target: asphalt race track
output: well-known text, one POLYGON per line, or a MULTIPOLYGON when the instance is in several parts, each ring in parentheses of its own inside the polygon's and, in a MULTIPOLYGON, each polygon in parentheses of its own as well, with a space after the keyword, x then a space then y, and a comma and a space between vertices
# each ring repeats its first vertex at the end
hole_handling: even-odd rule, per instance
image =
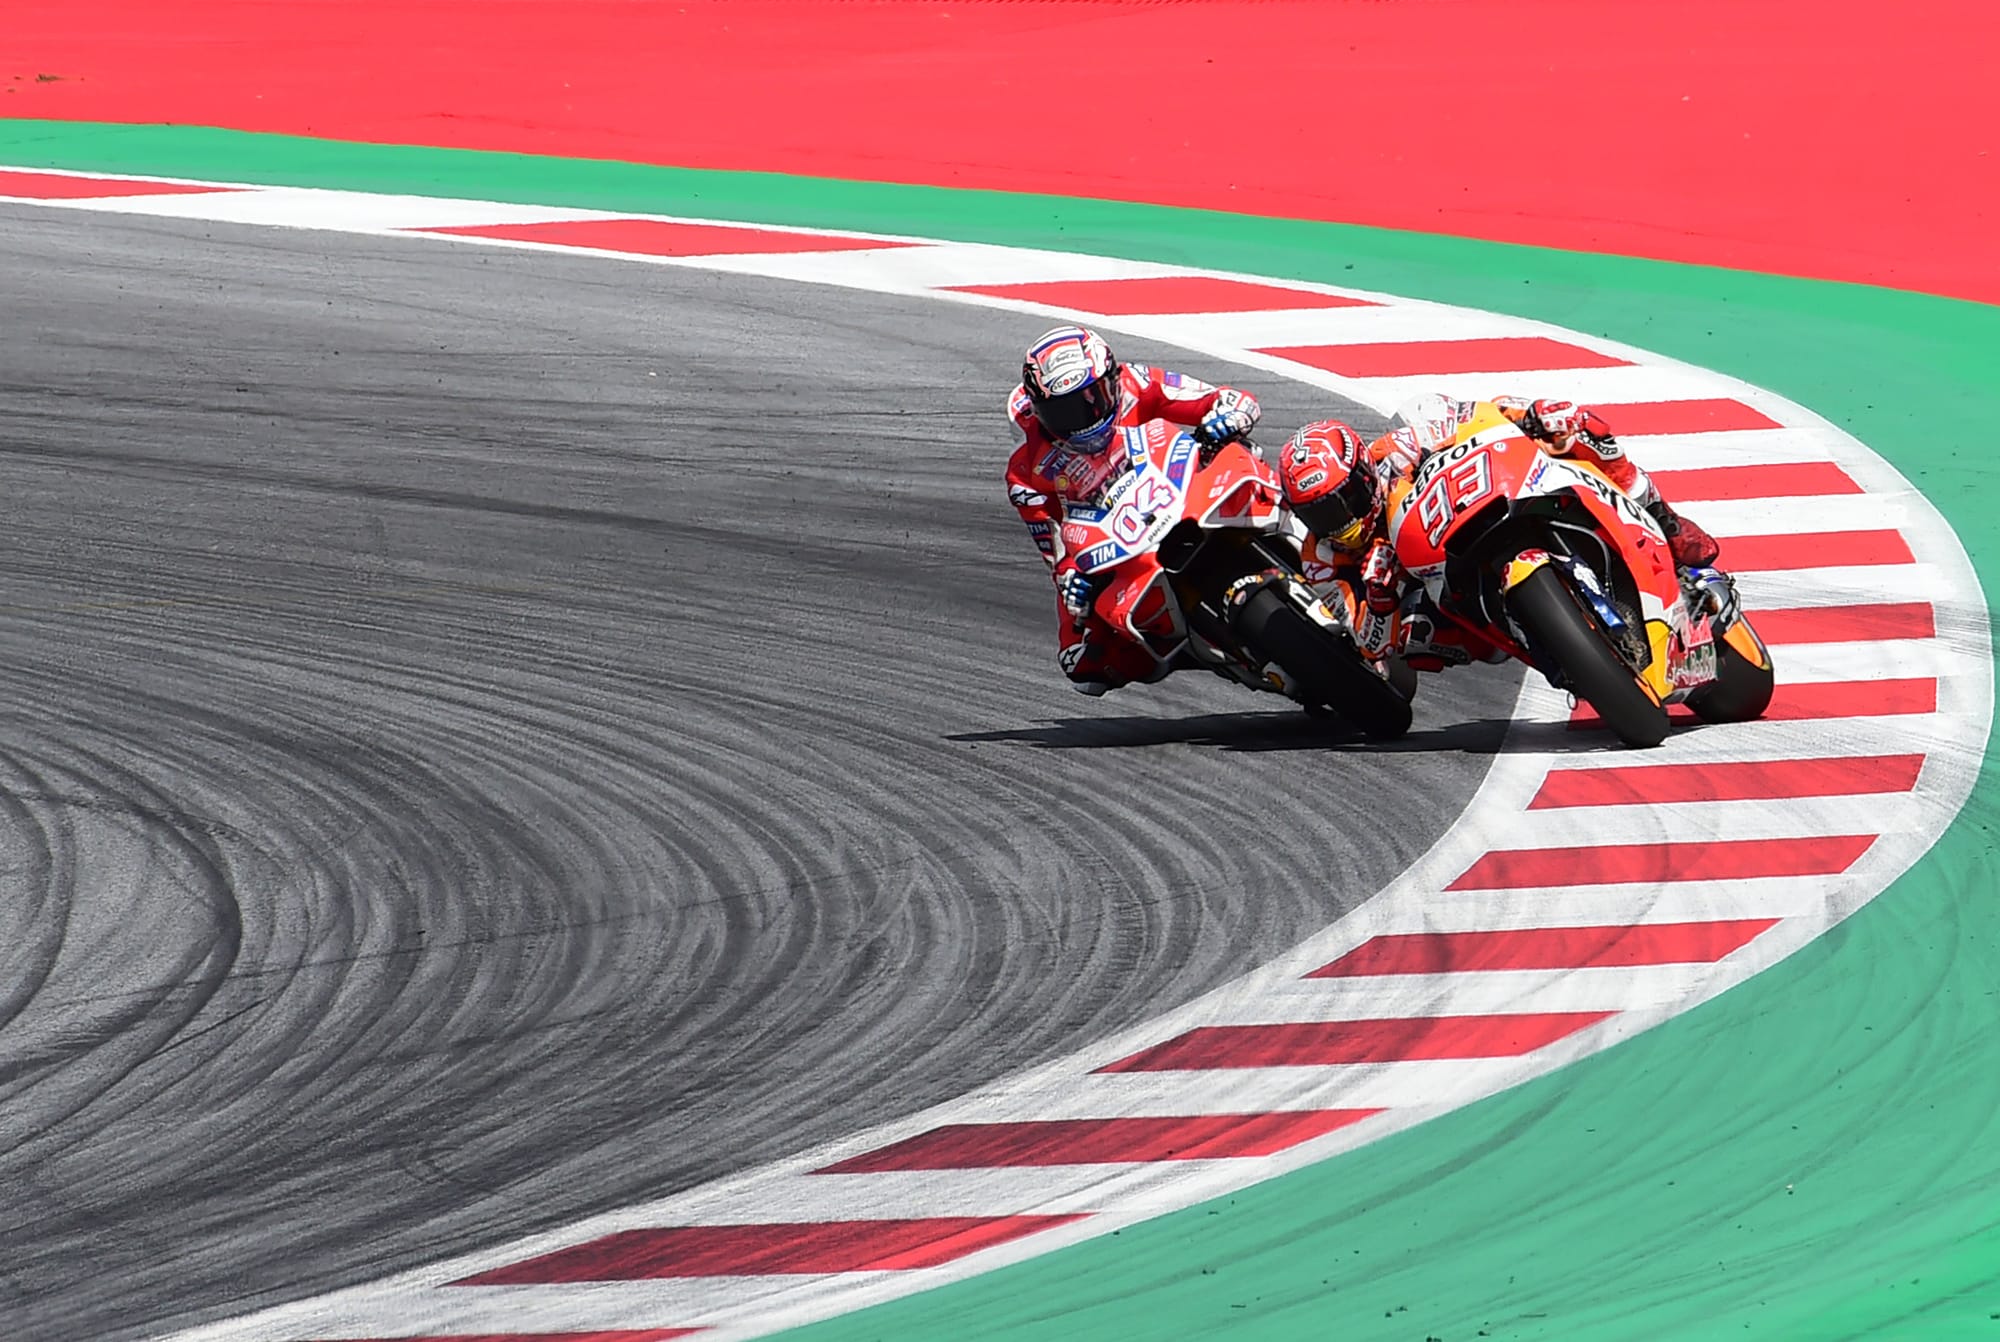
MULTIPOLYGON (((689 1185, 952 1095, 1209 988, 1336 918, 1430 845, 1484 775, 1515 690, 1512 672, 1456 673, 1401 747, 1376 751, 1271 700, 1192 676, 1092 703, 1070 693, 1053 665, 1051 590, 1000 488, 1003 395, 1041 318, 583 257, 0 206, 0 615, 0 1334, 14 1342, 133 1337, 270 1303, 689 1185)), ((1332 406, 1322 392, 1236 373, 1267 398, 1270 441, 1332 406)), ((1119 351, 1228 377, 1228 369, 1124 340, 1119 351)))

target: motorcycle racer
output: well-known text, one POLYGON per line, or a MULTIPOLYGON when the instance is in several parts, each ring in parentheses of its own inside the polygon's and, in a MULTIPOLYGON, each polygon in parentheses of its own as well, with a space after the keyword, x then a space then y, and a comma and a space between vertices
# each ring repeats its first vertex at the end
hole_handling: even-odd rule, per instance
MULTIPOLYGON (((1429 453, 1452 443, 1458 422, 1472 404, 1433 394, 1417 398, 1397 412, 1402 423, 1362 447, 1353 428, 1336 419, 1303 426, 1280 454, 1279 473, 1288 506, 1310 534, 1302 549, 1308 582, 1320 586, 1347 582, 1378 621, 1400 618, 1386 636, 1415 669, 1436 671, 1448 664, 1507 659, 1499 648, 1437 617, 1417 586, 1399 569, 1386 533, 1386 500, 1395 481, 1411 477, 1429 453)), ((1569 401, 1500 396, 1489 402, 1553 456, 1573 456, 1595 467, 1650 514, 1666 536, 1677 567, 1710 590, 1720 613, 1734 606, 1728 578, 1712 568, 1720 548, 1703 528, 1673 511, 1649 476, 1623 453, 1607 423, 1593 411, 1569 401)))
POLYGON ((1009 414, 1018 440, 1005 472, 1009 500, 1018 510, 1055 583, 1058 595, 1059 665, 1077 692, 1095 696, 1138 679, 1156 679, 1162 674, 1149 653, 1126 640, 1092 612, 1094 588, 1061 550, 1061 524, 1066 503, 1090 503, 1130 467, 1125 451, 1114 448, 1118 430, 1161 419, 1191 428, 1204 443, 1219 443, 1246 436, 1260 419, 1261 407, 1253 395, 1155 367, 1118 361, 1102 337, 1085 327, 1069 325, 1048 330, 1027 348, 1020 382, 1009 396, 1009 414))

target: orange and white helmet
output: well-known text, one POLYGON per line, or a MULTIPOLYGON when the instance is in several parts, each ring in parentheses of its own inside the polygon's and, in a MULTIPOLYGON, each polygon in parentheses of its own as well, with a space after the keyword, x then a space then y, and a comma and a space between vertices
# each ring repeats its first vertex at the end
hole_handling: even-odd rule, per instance
POLYGON ((1316 536, 1342 549, 1358 549, 1371 531, 1381 511, 1380 491, 1360 438, 1352 427, 1336 419, 1306 424, 1288 442, 1279 457, 1279 476, 1287 507, 1316 536))
POLYGON ((1061 326, 1044 334, 1028 347, 1022 371, 1022 385, 1037 420, 1051 438, 1085 454, 1100 454, 1110 443, 1123 402, 1119 365, 1105 341, 1089 328, 1061 326))

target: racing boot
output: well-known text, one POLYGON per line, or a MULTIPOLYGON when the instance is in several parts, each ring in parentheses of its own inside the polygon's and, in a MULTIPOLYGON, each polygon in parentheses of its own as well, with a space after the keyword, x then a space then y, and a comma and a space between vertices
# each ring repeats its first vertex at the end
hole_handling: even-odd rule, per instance
POLYGON ((1059 650, 1058 663, 1074 690, 1089 697, 1097 697, 1132 683, 1156 683, 1170 674, 1172 666, 1157 661, 1137 645, 1114 638, 1106 639, 1101 646, 1096 637, 1085 636, 1059 650))
POLYGON ((1075 691, 1089 697, 1100 697, 1117 687, 1108 677, 1102 658, 1098 656, 1088 640, 1080 640, 1060 649, 1057 658, 1059 666, 1075 691))
POLYGON ((1680 570, 1680 580, 1689 608, 1698 613, 1705 611, 1712 616, 1717 631, 1728 630, 1740 616, 1741 608, 1732 577, 1719 569, 1705 567, 1680 570))
POLYGON ((1438 673, 1450 666, 1464 666, 1476 662, 1495 664, 1506 661, 1509 655, 1495 644, 1445 619, 1419 588, 1406 603, 1396 636, 1397 650, 1411 670, 1438 673))
POLYGON ((1663 499, 1659 499, 1645 508, 1666 535, 1676 566, 1684 570, 1708 568, 1714 564, 1719 554, 1719 544, 1699 525, 1680 515, 1663 499))

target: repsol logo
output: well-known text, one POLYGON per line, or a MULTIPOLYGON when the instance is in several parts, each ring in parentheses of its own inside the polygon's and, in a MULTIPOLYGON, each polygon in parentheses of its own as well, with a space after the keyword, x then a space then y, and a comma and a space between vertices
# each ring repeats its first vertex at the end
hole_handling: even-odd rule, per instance
POLYGON ((1650 530, 1657 524, 1627 495, 1587 470, 1575 469, 1570 472, 1572 479, 1586 486, 1600 497, 1628 522, 1643 529, 1650 530))

